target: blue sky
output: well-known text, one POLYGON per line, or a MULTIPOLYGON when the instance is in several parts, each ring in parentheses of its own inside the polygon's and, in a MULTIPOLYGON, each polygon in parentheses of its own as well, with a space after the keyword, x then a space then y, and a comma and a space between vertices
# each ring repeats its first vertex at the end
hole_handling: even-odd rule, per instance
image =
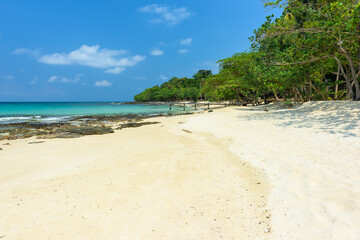
POLYGON ((279 16, 279 10, 269 11, 263 8, 262 0, 253 0, 161 1, 77 0, 0 0, 0 101, 117 101, 132 100, 134 95, 151 86, 160 84, 174 76, 181 77, 190 77, 200 69, 209 69, 217 73, 217 60, 231 56, 235 53, 248 49, 250 45, 248 38, 265 20, 266 16, 272 13, 279 16))

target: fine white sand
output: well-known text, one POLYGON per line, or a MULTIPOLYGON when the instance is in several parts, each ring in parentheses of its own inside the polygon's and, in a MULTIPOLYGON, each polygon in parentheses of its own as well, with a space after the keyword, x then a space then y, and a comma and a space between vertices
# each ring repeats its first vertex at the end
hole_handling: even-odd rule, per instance
POLYGON ((360 239, 360 104, 349 102, 315 103, 307 103, 295 110, 285 110, 267 106, 270 111, 263 111, 264 107, 248 108, 233 107, 200 114, 156 119, 160 124, 120 130, 113 134, 98 136, 89 136, 76 139, 53 139, 37 144, 27 144, 35 139, 28 139, 1 142, 0 161, 0 239, 262 239, 360 239), (7 142, 12 145, 2 145, 7 142))
POLYGON ((186 127, 193 131, 213 133, 214 138, 229 138, 229 148, 239 156, 241 160, 247 162, 263 171, 271 185, 271 191, 268 204, 271 214, 272 239, 360 239, 360 102, 310 102, 294 110, 284 110, 269 106, 225 111, 219 113, 215 112, 210 116, 194 116, 186 123, 186 127), (262 110, 268 108, 268 113, 262 110))

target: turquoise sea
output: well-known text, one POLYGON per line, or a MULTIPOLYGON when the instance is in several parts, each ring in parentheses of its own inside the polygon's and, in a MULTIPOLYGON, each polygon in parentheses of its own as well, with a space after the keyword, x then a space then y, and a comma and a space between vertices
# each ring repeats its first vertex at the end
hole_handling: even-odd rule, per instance
MULTIPOLYGON (((0 124, 17 122, 36 121, 52 122, 65 121, 73 116, 96 115, 124 115, 131 114, 146 115, 171 114, 184 112, 182 107, 172 107, 171 112, 168 105, 153 105, 131 104, 124 104, 116 102, 25 102, 2 102, 0 105, 0 124)), ((191 109, 187 109, 184 111, 188 111, 191 109)))

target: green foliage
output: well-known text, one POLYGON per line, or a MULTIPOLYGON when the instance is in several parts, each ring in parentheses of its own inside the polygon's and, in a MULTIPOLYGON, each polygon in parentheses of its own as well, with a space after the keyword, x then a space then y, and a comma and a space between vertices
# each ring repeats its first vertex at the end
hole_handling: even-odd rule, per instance
POLYGON ((265 0, 265 7, 279 7, 284 10, 280 18, 274 19, 273 15, 267 17, 264 23, 254 31, 254 35, 249 38, 252 43, 250 51, 237 53, 230 57, 218 61, 219 67, 219 73, 213 76, 209 70, 200 70, 191 78, 173 78, 159 86, 152 87, 135 96, 136 101, 196 100, 201 99, 215 101, 226 100, 251 102, 258 105, 258 98, 267 99, 281 97, 286 100, 292 98, 296 101, 340 99, 347 98, 360 99, 360 89, 359 85, 360 71, 360 2, 356 0, 265 0))
POLYGON ((184 77, 182 78, 172 77, 169 81, 165 82, 159 86, 156 86, 149 88, 142 92, 134 96, 134 100, 139 102, 160 101, 171 101, 188 100, 197 101, 201 96, 201 90, 203 83, 205 79, 212 76, 211 70, 199 70, 192 78, 188 78, 184 77))

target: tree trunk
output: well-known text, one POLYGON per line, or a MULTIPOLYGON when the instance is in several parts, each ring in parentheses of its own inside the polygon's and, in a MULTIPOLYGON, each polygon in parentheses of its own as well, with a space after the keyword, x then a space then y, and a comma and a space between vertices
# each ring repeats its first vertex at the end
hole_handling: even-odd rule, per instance
POLYGON ((337 100, 338 97, 337 93, 338 95, 338 83, 336 83, 335 88, 335 95, 334 99, 337 100))
POLYGON ((297 91, 295 90, 295 86, 293 89, 294 93, 294 101, 296 104, 297 100, 297 91))
POLYGON ((334 99, 337 100, 338 96, 337 93, 338 95, 338 88, 339 84, 338 84, 340 73, 340 68, 338 65, 338 69, 336 78, 335 93, 334 99))
POLYGON ((357 75, 354 64, 352 60, 350 55, 347 53, 346 52, 346 57, 349 62, 350 66, 350 67, 353 83, 355 87, 355 96, 354 100, 358 101, 359 99, 360 101, 360 88, 359 83, 357 77, 357 75))
POLYGON ((327 98, 317 89, 311 84, 311 81, 310 83, 312 88, 320 95, 321 95, 322 98, 325 99, 327 98))
POLYGON ((351 86, 351 82, 349 78, 349 77, 344 70, 344 69, 339 59, 338 59, 335 55, 334 58, 337 62, 342 74, 345 79, 347 87, 347 96, 348 100, 354 96, 354 94, 351 86))
POLYGON ((237 92, 236 97, 237 102, 239 103, 240 101, 241 96, 239 92, 237 92))
MULTIPOLYGON (((360 88, 359 83, 357 77, 357 75, 354 63, 350 55, 346 49, 340 44, 338 45, 342 55, 346 58, 349 64, 351 74, 353 83, 354 83, 355 87, 355 97, 353 94, 352 96, 354 100, 360 100, 360 88)), ((348 86, 351 87, 351 86, 352 85, 348 86)), ((352 91, 352 88, 351 89, 352 91)))
POLYGON ((324 75, 324 79, 326 84, 325 91, 325 95, 327 99, 329 95, 328 94, 329 90, 329 86, 328 81, 324 75))
POLYGON ((273 91, 273 93, 275 97, 275 102, 278 102, 279 100, 279 99, 275 91, 273 91))
POLYGON ((304 100, 299 90, 295 87, 295 90, 299 97, 302 103, 304 103, 304 100))

